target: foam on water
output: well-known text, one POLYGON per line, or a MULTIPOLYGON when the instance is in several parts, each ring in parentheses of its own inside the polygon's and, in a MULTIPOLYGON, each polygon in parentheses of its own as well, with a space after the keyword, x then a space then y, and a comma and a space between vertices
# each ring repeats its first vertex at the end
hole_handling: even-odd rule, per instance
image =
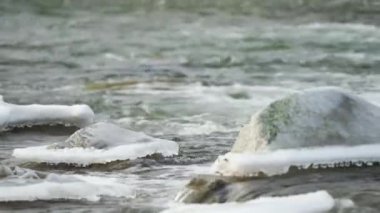
POLYGON ((190 204, 186 205, 182 204, 178 204, 167 210, 163 211, 163 213, 190 213, 194 212, 215 213, 233 212, 246 213, 254 212, 257 213, 275 213, 279 212, 286 213, 320 213, 329 211, 333 209, 335 205, 335 201, 333 197, 325 191, 319 191, 311 193, 303 194, 284 197, 262 197, 257 199, 242 203, 238 203, 234 202, 232 203, 216 204, 190 204))
POLYGON ((301 169, 312 168, 321 168, 344 167, 355 165, 357 166, 370 165, 374 162, 380 162, 380 144, 370 144, 368 145, 344 146, 329 146, 312 148, 292 149, 285 149, 274 151, 265 151, 254 153, 228 153, 218 158, 212 167, 213 172, 227 176, 254 176, 263 173, 267 175, 275 175, 287 173, 292 165, 301 169))
POLYGON ((379 29, 377 26, 373 25, 364 24, 356 23, 321 23, 317 22, 317 23, 308 24, 304 25, 301 25, 302 28, 311 29, 325 29, 332 30, 330 29, 339 30, 351 30, 360 32, 363 31, 379 31, 379 29))
POLYGON ((144 94, 166 96, 178 96, 182 98, 200 98, 209 102, 238 102, 240 101, 247 102, 247 100, 258 100, 268 103, 274 99, 272 98, 278 98, 296 91, 288 88, 283 88, 272 86, 249 86, 240 84, 236 84, 221 86, 205 86, 198 82, 186 85, 164 82, 152 82, 146 83, 142 82, 136 84, 130 85, 119 92, 123 94, 144 94), (235 98, 232 96, 236 93, 243 93, 247 97, 241 98, 235 98))
POLYGON ((85 126, 93 122, 94 114, 90 107, 86 105, 74 105, 70 106, 60 105, 41 105, 37 104, 25 105, 20 105, 12 104, 4 102, 2 96, 0 96, 0 131, 1 131, 16 127, 21 127, 39 125, 53 125, 60 124, 76 126, 81 127, 85 126))
POLYGON ((237 128, 227 127, 216 122, 211 120, 207 120, 207 116, 203 116, 198 119, 194 119, 190 117, 184 117, 180 120, 176 119, 154 120, 148 120, 140 118, 123 118, 118 120, 118 122, 124 125, 140 129, 145 129, 143 130, 151 134, 158 135, 172 134, 188 136, 189 135, 205 135, 210 134, 216 132, 230 132, 237 131, 237 128))
POLYGON ((98 201, 102 196, 125 197, 131 198, 135 196, 135 193, 131 186, 126 184, 115 178, 109 178, 93 176, 73 175, 65 175, 49 174, 45 179, 27 180, 20 178, 6 179, 0 181, 0 202, 21 201, 50 200, 79 200, 98 201))

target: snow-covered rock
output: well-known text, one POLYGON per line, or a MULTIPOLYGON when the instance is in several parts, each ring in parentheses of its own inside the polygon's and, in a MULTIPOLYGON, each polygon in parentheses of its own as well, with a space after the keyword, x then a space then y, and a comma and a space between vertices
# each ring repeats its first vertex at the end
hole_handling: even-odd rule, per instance
POLYGON ((40 125, 54 125, 59 124, 72 126, 83 127, 92 123, 94 118, 94 114, 90 107, 86 105, 74 105, 70 106, 62 105, 42 105, 38 104, 24 105, 20 105, 12 104, 4 102, 2 96, 0 96, 0 131, 11 129, 17 127, 24 127, 40 125))
POLYGON ((309 90, 294 94, 274 102, 254 115, 249 124, 243 127, 230 153, 219 157, 213 167, 213 171, 224 175, 241 176, 257 175, 261 172, 270 175, 286 173, 292 165, 302 168, 321 165, 328 167, 339 166, 343 163, 370 163, 380 161, 380 124, 380 108, 356 96, 335 88, 328 87, 309 90))
MULTIPOLYGON (((185 190, 179 193, 176 200, 187 203, 210 203, 240 201, 246 201, 270 192, 271 195, 285 195, 308 192, 310 189, 315 190, 325 189, 334 196, 339 195, 351 196, 353 191, 361 191, 373 188, 377 184, 378 167, 380 160, 380 108, 356 96, 335 88, 320 88, 296 93, 276 101, 254 115, 249 124, 243 127, 231 151, 217 158, 210 171, 215 175, 205 175, 193 178, 186 186, 185 190), (349 176, 350 183, 357 183, 347 187, 343 177, 349 176), (361 188, 363 177, 368 185, 365 189, 361 188)), ((226 205, 216 207, 214 211, 223 210, 230 207, 226 205)), ((213 212, 213 208, 204 206, 204 211, 213 212)), ((270 208, 275 207, 274 203, 270 208)), ((356 202, 361 202, 359 198, 356 202)), ((203 211, 203 207, 198 210, 203 211)))
POLYGON ((42 146, 14 149, 13 156, 24 161, 31 162, 55 164, 62 163, 79 165, 84 166, 91 164, 101 164, 119 160, 132 160, 154 154, 160 154, 163 156, 169 156, 178 155, 179 147, 176 142, 155 138, 149 136, 142 133, 125 129, 111 123, 99 122, 79 130, 69 137, 65 142, 53 144, 48 146, 42 146))
POLYGON ((356 145, 378 143, 380 136, 380 108, 374 104, 370 103, 359 97, 336 88, 328 87, 308 90, 294 94, 282 99, 276 101, 254 115, 249 123, 242 128, 238 137, 231 151, 239 153, 246 152, 253 153, 260 150, 270 150, 321 146, 332 145, 356 145))

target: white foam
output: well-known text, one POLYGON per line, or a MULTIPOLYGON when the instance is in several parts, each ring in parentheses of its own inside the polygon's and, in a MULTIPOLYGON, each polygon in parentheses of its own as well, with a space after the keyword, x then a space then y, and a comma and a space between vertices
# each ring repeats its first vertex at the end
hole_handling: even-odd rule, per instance
POLYGON ((15 149, 13 152, 13 156, 23 161, 54 164, 62 163, 73 164, 84 166, 97 163, 106 163, 118 160, 131 160, 157 153, 161 154, 164 156, 170 156, 177 155, 179 148, 177 143, 171 141, 160 140, 152 142, 123 145, 112 147, 108 149, 84 148, 80 147, 57 149, 49 149, 48 146, 41 146, 15 149))
POLYGON ((374 25, 370 25, 354 23, 311 23, 313 24, 302 25, 299 27, 306 29, 325 29, 330 30, 328 29, 341 30, 351 30, 360 32, 364 31, 365 32, 370 31, 368 32, 377 31, 380 29, 378 27, 374 25))
POLYGON ((90 201, 98 201, 102 196, 125 197, 134 197, 136 192, 128 185, 115 178, 109 178, 92 176, 74 175, 63 175, 49 174, 46 179, 32 180, 24 181, 26 180, 17 178, 12 180, 4 180, 0 181, 0 202, 21 201, 50 200, 64 199, 73 200, 79 200, 84 199, 90 201))
POLYGON ((215 204, 190 204, 186 205, 182 204, 177 205, 167 210, 163 211, 163 213, 191 213, 195 212, 210 213, 221 213, 228 212, 249 213, 253 212, 258 213, 279 213, 277 212, 286 213, 320 213, 329 211, 333 209, 335 205, 335 202, 332 196, 325 191, 316 192, 298 195, 294 195, 285 197, 264 197, 242 203, 232 202, 233 203, 215 204))
POLYGON ((76 126, 81 127, 85 126, 93 122, 94 114, 90 107, 86 105, 74 105, 70 106, 62 105, 41 105, 37 104, 25 105, 19 105, 7 103, 2 100, 2 97, 0 97, 0 131, 8 129, 8 128, 38 125, 50 125, 57 124, 72 125, 76 126))
POLYGON ((212 171, 227 176, 254 176, 261 172, 270 175, 282 174, 288 172, 290 166, 297 166, 301 168, 318 167, 324 167, 349 166, 353 163, 360 167, 364 163, 380 162, 380 144, 371 144, 367 145, 347 146, 330 146, 310 148, 294 149, 285 149, 273 151, 265 151, 254 153, 228 153, 218 157, 218 158, 212 167, 212 171))
POLYGON ((205 135, 210 134, 214 132, 227 132, 232 131, 225 127, 212 121, 205 121, 205 122, 201 124, 197 124, 193 123, 182 124, 182 129, 181 129, 176 133, 179 135, 205 135))

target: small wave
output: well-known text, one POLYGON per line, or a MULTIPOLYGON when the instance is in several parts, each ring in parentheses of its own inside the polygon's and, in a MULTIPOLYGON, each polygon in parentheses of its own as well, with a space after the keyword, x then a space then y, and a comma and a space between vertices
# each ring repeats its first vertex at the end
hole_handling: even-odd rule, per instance
POLYGON ((120 123, 127 126, 139 129, 143 129, 148 132, 155 135, 159 135, 172 134, 184 136, 197 135, 207 135, 216 132, 232 132, 238 130, 235 128, 230 128, 218 123, 211 120, 206 120, 209 119, 202 115, 195 116, 189 116, 181 117, 181 119, 152 120, 148 120, 141 118, 123 118, 119 120, 120 123))
POLYGON ((327 168, 357 166, 362 166, 366 165, 371 166, 375 162, 380 162, 380 144, 371 144, 369 145, 343 146, 331 146, 314 148, 292 149, 285 149, 274 151, 260 152, 253 154, 244 153, 240 154, 231 152, 218 157, 212 168, 213 172, 227 176, 256 176, 263 173, 270 176, 273 175, 285 174, 289 171, 290 167, 295 166, 300 169, 317 168, 327 168))
POLYGON ((370 25, 357 23, 317 23, 319 22, 305 25, 300 25, 301 28, 312 29, 317 29, 317 30, 321 29, 332 30, 330 29, 337 30, 345 30, 364 31, 378 31, 379 29, 378 27, 374 25, 370 25))
POLYGON ((180 135, 200 135, 209 134, 215 132, 227 132, 229 131, 227 128, 217 124, 211 121, 207 121, 202 124, 198 125, 199 124, 187 124, 182 127, 184 128, 177 133, 180 135))

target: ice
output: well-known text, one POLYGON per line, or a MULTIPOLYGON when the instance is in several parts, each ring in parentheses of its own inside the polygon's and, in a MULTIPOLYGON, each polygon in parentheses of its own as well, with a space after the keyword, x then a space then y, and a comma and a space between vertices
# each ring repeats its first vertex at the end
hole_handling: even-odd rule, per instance
POLYGON ((24 105, 20 105, 12 104, 4 102, 2 96, 0 96, 0 131, 2 131, 16 127, 21 127, 39 125, 53 125, 57 124, 70 125, 74 126, 83 127, 93 122, 94 114, 90 107, 86 105, 73 105, 69 106, 63 105, 42 105, 38 104, 24 105))
POLYGON ((288 197, 262 197, 257 199, 242 203, 232 202, 233 203, 215 204, 179 204, 167 210, 163 211, 163 213, 191 213, 195 212, 210 213, 225 213, 223 212, 249 213, 253 212, 258 213, 279 213, 277 212, 286 213, 318 213, 327 212, 331 210, 335 207, 335 202, 334 198, 325 191, 319 191, 305 194, 286 196, 288 197))
POLYGON ((155 142, 137 144, 122 145, 107 149, 85 148, 78 147, 59 149, 49 149, 48 146, 42 146, 14 149, 13 156, 23 161, 54 164, 62 163, 71 164, 75 164, 85 166, 92 164, 100 163, 102 164, 118 160, 133 160, 137 158, 144 157, 153 154, 158 153, 164 156, 172 156, 178 154, 178 145, 174 142, 164 142, 159 141, 155 142))
POLYGON ((15 149, 13 152, 13 156, 24 161, 33 162, 55 164, 62 163, 86 166, 90 164, 100 163, 102 164, 118 160, 132 160, 154 154, 160 154, 163 156, 170 156, 177 155, 179 150, 179 145, 175 142, 151 137, 140 132, 136 132, 122 128, 112 123, 99 122, 77 131, 63 143, 54 144, 49 146, 40 146, 15 149))
POLYGON ((132 187, 122 182, 116 178, 110 178, 93 176, 73 175, 65 175, 49 174, 45 179, 31 180, 27 181, 21 178, 8 179, 0 181, 0 202, 21 201, 50 200, 56 200, 60 199, 71 200, 79 200, 98 201, 102 196, 125 197, 131 198, 135 196, 135 193, 132 187))
POLYGON ((218 157, 218 158, 212 167, 213 172, 227 176, 253 176, 258 174, 261 172, 267 175, 273 175, 282 174, 288 172, 290 166, 298 166, 304 168, 327 168, 327 165, 331 165, 328 167, 338 167, 361 166, 364 164, 368 165, 380 161, 380 144, 370 144, 366 145, 346 146, 330 146, 310 148, 290 149, 285 149, 274 151, 266 151, 254 153, 233 153, 231 152, 218 157))

